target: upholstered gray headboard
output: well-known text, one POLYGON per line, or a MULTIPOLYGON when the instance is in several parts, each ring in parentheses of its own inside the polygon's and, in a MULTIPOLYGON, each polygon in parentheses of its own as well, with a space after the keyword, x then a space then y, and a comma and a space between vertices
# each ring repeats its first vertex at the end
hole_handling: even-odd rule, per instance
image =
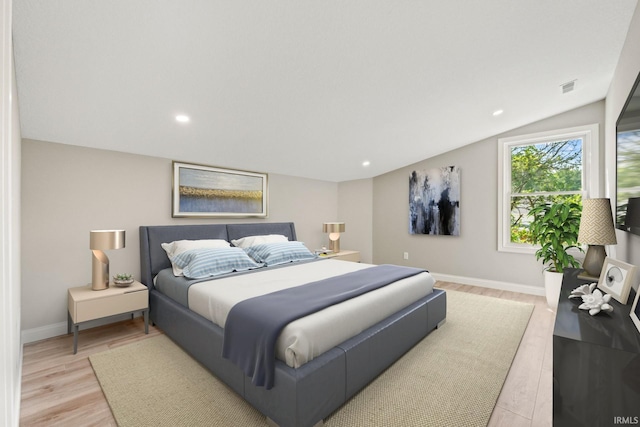
POLYGON ((140 246, 141 282, 151 289, 153 285, 153 279, 157 273, 163 269, 171 267, 171 264, 165 252, 160 245, 177 240, 222 239, 229 241, 253 235, 282 234, 292 241, 296 240, 295 226, 291 221, 285 223, 249 223, 227 224, 183 225, 157 226, 140 226, 140 246))

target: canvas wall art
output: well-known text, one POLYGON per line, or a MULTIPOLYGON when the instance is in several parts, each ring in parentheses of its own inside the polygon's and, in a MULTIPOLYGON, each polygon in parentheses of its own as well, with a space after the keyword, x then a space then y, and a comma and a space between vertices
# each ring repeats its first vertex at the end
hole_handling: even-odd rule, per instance
POLYGON ((460 168, 456 166, 449 166, 425 171, 413 171, 410 176, 409 183, 409 234, 445 235, 460 236, 460 168))
POLYGON ((262 173, 233 170, 201 165, 173 162, 173 188, 172 217, 267 217, 267 175, 262 173))

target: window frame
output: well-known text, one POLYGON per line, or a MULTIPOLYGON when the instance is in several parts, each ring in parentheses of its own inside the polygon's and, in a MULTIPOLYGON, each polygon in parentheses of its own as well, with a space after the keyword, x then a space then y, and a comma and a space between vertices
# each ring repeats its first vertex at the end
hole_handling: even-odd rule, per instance
POLYGON ((581 138, 583 142, 582 147, 582 198, 589 198, 600 197, 600 160, 599 125, 595 124, 509 137, 498 138, 498 251, 503 252, 522 253, 533 254, 539 246, 522 243, 514 243, 510 241, 511 211, 510 207, 511 193, 511 147, 525 145, 554 142, 564 140, 581 138))

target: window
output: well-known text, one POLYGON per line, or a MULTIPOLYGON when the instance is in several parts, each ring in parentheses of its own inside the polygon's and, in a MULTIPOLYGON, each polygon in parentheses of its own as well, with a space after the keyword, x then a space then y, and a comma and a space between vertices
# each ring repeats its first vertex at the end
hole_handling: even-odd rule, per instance
POLYGON ((528 226, 531 219, 527 212, 536 204, 542 201, 553 201, 572 200, 580 203, 583 197, 597 197, 599 193, 598 142, 598 124, 587 126, 508 138, 499 138, 498 245, 498 250, 503 251, 532 253, 535 249, 531 242, 528 226))

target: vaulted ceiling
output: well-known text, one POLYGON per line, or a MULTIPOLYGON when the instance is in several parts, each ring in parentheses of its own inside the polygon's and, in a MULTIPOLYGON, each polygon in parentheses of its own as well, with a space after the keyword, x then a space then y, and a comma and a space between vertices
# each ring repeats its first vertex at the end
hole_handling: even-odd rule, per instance
POLYGON ((210 165, 336 181, 372 177, 503 132, 605 98, 637 0, 488 0, 478 1, 404 0, 294 1, 272 0, 13 0, 14 47, 22 137, 33 139, 155 156, 210 165), (574 81, 574 90, 564 94, 560 86, 574 81), (174 119, 179 113, 191 119, 183 124, 174 119))

